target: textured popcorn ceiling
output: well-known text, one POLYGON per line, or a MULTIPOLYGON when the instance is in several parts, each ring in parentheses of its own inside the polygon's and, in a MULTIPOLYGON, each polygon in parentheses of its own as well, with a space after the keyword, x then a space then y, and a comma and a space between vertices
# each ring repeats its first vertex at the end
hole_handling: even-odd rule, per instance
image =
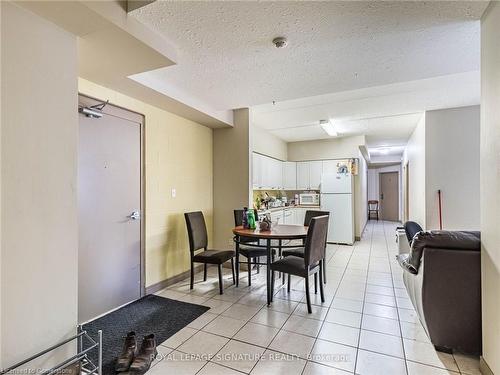
POLYGON ((311 96, 471 71, 479 69, 479 19, 488 2, 263 2, 225 2, 157 1, 134 12, 133 16, 160 33, 177 47, 179 55, 177 65, 138 75, 134 79, 145 82, 158 91, 193 97, 219 110, 243 107, 311 96), (285 49, 276 49, 270 41, 277 36, 287 36, 290 45, 285 49))

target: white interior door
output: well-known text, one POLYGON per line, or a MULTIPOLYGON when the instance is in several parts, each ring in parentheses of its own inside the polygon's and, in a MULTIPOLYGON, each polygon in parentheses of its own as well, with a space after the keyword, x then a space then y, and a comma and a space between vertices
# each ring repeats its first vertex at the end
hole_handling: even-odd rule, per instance
MULTIPOLYGON (((104 116, 98 119, 86 117, 80 113, 79 124, 78 193, 79 217, 79 321, 84 322, 140 297, 141 293, 141 130, 142 116, 109 105, 104 108, 104 116)), ((86 104, 95 102, 82 96, 79 100, 86 104)))

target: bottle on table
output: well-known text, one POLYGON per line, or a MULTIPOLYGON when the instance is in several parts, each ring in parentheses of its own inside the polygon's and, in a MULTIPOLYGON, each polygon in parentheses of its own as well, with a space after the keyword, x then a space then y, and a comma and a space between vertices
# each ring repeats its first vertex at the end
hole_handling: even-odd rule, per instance
POLYGON ((248 208, 246 207, 243 208, 242 221, 242 225, 244 229, 249 229, 248 214, 248 208))

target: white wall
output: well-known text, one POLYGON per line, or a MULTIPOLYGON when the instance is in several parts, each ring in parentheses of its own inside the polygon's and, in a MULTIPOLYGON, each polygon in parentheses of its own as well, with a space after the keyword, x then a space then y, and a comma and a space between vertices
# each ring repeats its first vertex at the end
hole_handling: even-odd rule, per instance
POLYGON ((401 164, 397 165, 393 165, 384 167, 376 168, 370 168, 368 171, 368 200, 380 200, 380 173, 393 172, 397 172, 398 174, 399 187, 398 192, 399 220, 402 220, 403 213, 402 200, 402 194, 403 190, 402 186, 402 175, 401 164))
POLYGON ((426 161, 426 229, 439 229, 438 202, 438 188, 442 193, 442 207, 443 229, 452 230, 479 230, 480 226, 479 171, 480 159, 480 106, 472 106, 430 111, 425 113, 426 161))
POLYGON ((287 143, 281 139, 261 128, 254 125, 250 126, 252 151, 254 151, 264 155, 270 156, 283 161, 287 161, 287 143))
POLYGON ((425 133, 426 131, 425 116, 422 117, 411 135, 404 153, 403 160, 403 166, 408 162, 409 168, 409 220, 418 222, 422 227, 426 227, 426 173, 425 169, 426 163, 425 133))
MULTIPOLYGON (((1 53, 1 98, 2 102, 1 141, 1 334, 1 367, 10 365, 75 333, 77 321, 77 199, 76 195, 77 175, 77 49, 76 38, 52 24, 9 2, 1 2, 1 53)), ((76 346, 72 345, 67 350, 72 352, 76 346)))
MULTIPOLYGON (((490 373, 500 374, 500 229, 500 94, 500 50, 499 46, 500 26, 500 3, 491 1, 489 7, 485 12, 481 21, 481 117, 480 152, 480 188, 482 247, 482 290, 483 354, 483 367, 490 366, 490 373)), ((488 374, 484 368, 483 373, 488 374)))

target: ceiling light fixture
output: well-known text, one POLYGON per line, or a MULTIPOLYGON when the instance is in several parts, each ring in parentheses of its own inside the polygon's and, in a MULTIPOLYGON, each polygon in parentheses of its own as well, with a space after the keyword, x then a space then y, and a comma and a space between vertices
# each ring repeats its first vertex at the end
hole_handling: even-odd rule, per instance
POLYGON ((284 37, 278 37, 274 39, 273 39, 272 43, 274 44, 276 48, 284 48, 286 47, 288 43, 286 38, 284 37))
POLYGON ((320 125, 322 128, 329 136, 334 137, 338 136, 338 135, 337 131, 336 131, 332 120, 320 120, 320 125))

